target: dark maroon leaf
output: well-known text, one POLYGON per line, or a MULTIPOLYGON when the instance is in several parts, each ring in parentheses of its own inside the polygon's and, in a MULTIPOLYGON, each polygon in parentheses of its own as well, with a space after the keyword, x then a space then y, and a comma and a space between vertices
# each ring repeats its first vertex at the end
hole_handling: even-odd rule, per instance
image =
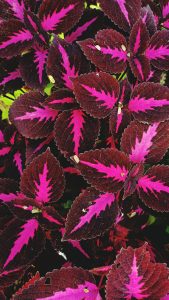
POLYGON ((0 272, 0 284, 1 288, 7 287, 12 285, 15 281, 20 279, 21 275, 22 277, 25 271, 25 266, 24 268, 22 267, 18 267, 16 268, 11 270, 7 270, 0 272))
POLYGON ((54 129, 54 133, 56 144, 60 150, 64 153, 65 156, 70 156, 76 154, 77 156, 80 152, 91 149, 95 142, 98 136, 99 132, 99 121, 87 115, 80 109, 75 109, 73 110, 66 111, 60 114, 56 121, 54 129))
POLYGON ((109 122, 109 126, 110 130, 113 135, 113 136, 117 136, 117 137, 121 136, 124 130, 128 125, 132 119, 132 116, 128 109, 123 109, 115 107, 112 111, 110 117, 109 122))
POLYGON ((47 31, 51 31, 57 33, 66 32, 76 24, 79 20, 83 12, 84 8, 84 2, 80 0, 67 0, 66 2, 63 0, 58 1, 48 0, 43 0, 41 5, 39 9, 39 16, 41 20, 41 24, 43 29, 47 31))
POLYGON ((98 289, 95 283, 93 276, 87 271, 80 268, 75 268, 77 267, 72 268, 63 268, 59 270, 53 270, 52 272, 48 273, 44 277, 37 281, 31 286, 27 289, 23 290, 22 294, 14 297, 15 300, 28 300, 31 296, 31 300, 50 298, 60 299, 65 298, 74 299, 97 300, 101 300, 98 289))
POLYGON ((138 19, 140 15, 141 5, 141 1, 139 0, 99 0, 102 9, 107 16, 121 28, 125 31, 129 31, 129 30, 138 19))
POLYGON ((144 168, 143 164, 136 164, 138 165, 134 165, 130 171, 126 180, 124 184, 124 191, 123 200, 134 193, 137 187, 137 184, 140 177, 142 177, 142 176, 144 172, 144 168))
POLYGON ((55 39, 53 43, 50 48, 47 63, 47 72, 50 79, 51 75, 53 78, 52 80, 55 82, 56 86, 63 87, 65 87, 72 90, 72 83, 71 78, 74 78, 81 74, 89 71, 89 65, 82 53, 77 45, 72 45, 62 40, 55 39))
POLYGON ((115 195, 116 194, 108 193, 103 194, 93 188, 88 188, 81 193, 75 200, 68 214, 66 224, 66 232, 63 240, 73 239, 78 240, 84 239, 93 238, 102 234, 110 227, 112 226, 118 213, 118 207, 115 195))
POLYGON ((53 128, 54 122, 58 114, 56 110, 43 105, 44 97, 41 93, 37 92, 30 92, 23 95, 16 100, 13 104, 10 109, 10 119, 12 122, 23 136, 34 139, 41 138, 45 137, 45 136, 49 135, 53 128))
POLYGON ((50 108, 51 108, 58 110, 65 110, 70 109, 77 105, 74 98, 73 94, 70 90, 66 89, 58 89, 52 93, 49 97, 47 97, 44 103, 44 105, 46 105, 50 108))
POLYGON ((137 122, 139 121, 134 121, 130 123, 130 124, 124 132, 121 142, 121 146, 122 150, 129 156, 130 160, 134 163, 156 163, 160 161, 163 157, 169 147, 169 122, 167 121, 160 123, 154 123, 150 125, 137 122))
POLYGON ((0 76, 0 89, 3 93, 6 92, 13 92, 17 89, 20 89, 23 85, 23 83, 18 65, 19 60, 17 59, 19 58, 12 58, 11 60, 3 59, 1 63, 0 64, 1 71, 0 76))
POLYGON ((131 31, 129 41, 130 51, 131 51, 133 55, 138 55, 143 53, 146 49, 148 45, 149 39, 149 34, 146 26, 142 20, 141 18, 140 20, 135 23, 131 31))
POLYGON ((144 176, 139 179, 138 184, 138 189, 139 195, 141 199, 145 204, 147 206, 159 212, 169 212, 169 167, 165 165, 158 165, 150 168, 144 176))
POLYGON ((9 270, 17 268, 28 264, 36 257, 38 253, 42 251, 44 246, 44 235, 36 219, 30 219, 24 222, 17 219, 13 219, 4 230, 0 237, 0 264, 2 270, 9 270))
POLYGON ((24 14, 25 4, 24 2, 26 1, 18 0, 0 0, 0 17, 5 20, 5 19, 9 19, 14 18, 19 19, 21 21, 25 20, 24 19, 24 14))
POLYGON ((0 56, 3 57, 8 57, 15 56, 22 53, 25 50, 31 46, 33 37, 31 33, 27 30, 21 22, 17 20, 11 19, 11 20, 0 23, 0 56))
POLYGON ((106 289, 107 300, 124 299, 150 299, 154 300, 157 299, 161 299, 161 297, 165 296, 169 289, 169 283, 168 276, 169 272, 165 264, 159 263, 154 263, 150 261, 150 254, 147 250, 147 244, 145 244, 139 248, 135 249, 129 247, 126 249, 122 249, 116 259, 108 276, 107 284, 106 289))
POLYGON ((110 114, 111 110, 114 106, 118 99, 119 93, 119 85, 117 80, 113 78, 110 74, 103 72, 95 73, 90 73, 82 75, 73 80, 74 92, 76 98, 80 104, 83 109, 89 114, 94 117, 103 118, 110 114))
POLYGON ((148 59, 145 55, 139 55, 139 57, 129 59, 129 61, 130 67, 135 77, 140 81, 147 81, 149 77, 150 73, 150 63, 148 59))
POLYGON ((11 179, 2 179, 1 177, 0 182, 0 201, 4 202, 5 203, 9 202, 13 200, 18 196, 17 192, 19 189, 17 182, 11 179))
POLYGON ((127 45, 126 40, 123 35, 116 31, 112 29, 103 29, 98 32, 95 38, 95 40, 91 39, 87 39, 83 41, 79 42, 78 42, 81 48, 88 59, 92 61, 98 68, 104 71, 112 73, 119 73, 125 70, 126 66, 127 58, 127 45))
POLYGON ((143 83, 138 85, 134 88, 128 108, 133 114, 136 119, 140 121, 143 121, 151 123, 154 122, 159 122, 168 119, 169 115, 169 89, 165 86, 159 85, 161 84, 151 83, 143 83))
POLYGON ((102 150, 97 150, 85 152, 84 154, 80 154, 79 157, 74 157, 75 162, 87 181, 97 189, 103 192, 116 192, 122 189, 124 183, 127 177, 130 167, 130 163, 128 157, 124 153, 114 149, 100 149, 102 150))
POLYGON ((27 86, 33 89, 35 89, 42 90, 47 83, 48 81, 46 71, 46 64, 48 52, 48 50, 44 50, 43 48, 38 47, 30 52, 23 55, 20 62, 20 65, 19 65, 22 78, 25 82, 27 86))
POLYGON ((40 155, 36 158, 27 166, 22 175, 20 184, 21 190, 27 197, 36 199, 39 203, 46 203, 50 201, 57 201, 62 195, 64 188, 64 177, 62 169, 58 161, 50 151, 49 148, 47 151, 40 155))
POLYGON ((169 31, 167 30, 163 30, 161 31, 157 31, 152 37, 150 41, 150 43, 146 51, 146 56, 150 61, 155 68, 162 70, 169 70, 169 31))
POLYGON ((141 9, 141 17, 143 22, 146 26, 151 37, 157 30, 157 25, 156 27, 155 17, 152 10, 151 10, 150 6, 146 6, 141 9))
POLYGON ((41 225, 43 227, 48 230, 55 230, 59 227, 63 226, 63 220, 61 216, 59 214, 54 207, 50 206, 46 206, 48 207, 45 207, 39 217, 39 222, 41 225))

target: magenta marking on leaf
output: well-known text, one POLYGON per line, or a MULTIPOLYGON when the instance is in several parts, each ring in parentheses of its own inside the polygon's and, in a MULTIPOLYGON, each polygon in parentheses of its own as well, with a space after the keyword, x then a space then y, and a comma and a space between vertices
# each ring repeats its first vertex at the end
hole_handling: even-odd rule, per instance
POLYGON ((163 6, 162 12, 163 18, 166 18, 168 16, 169 12, 169 1, 167 4, 163 6))
POLYGON ((20 72, 20 70, 18 69, 16 70, 11 72, 0 82, 0 86, 2 86, 9 82, 10 81, 14 80, 21 77, 20 72))
POLYGON ((0 156, 4 156, 8 154, 11 150, 11 147, 7 146, 8 147, 2 147, 4 148, 0 149, 0 156))
POLYGON ((74 103, 74 99, 70 97, 64 97, 66 98, 53 100, 48 104, 59 104, 70 103, 74 103))
POLYGON ((137 52, 140 46, 141 38, 141 28, 139 27, 137 34, 135 43, 134 48, 134 53, 138 53, 137 52))
POLYGON ((153 144, 153 138, 156 136, 159 123, 154 123, 154 124, 149 126, 146 132, 144 131, 140 141, 139 140, 136 136, 135 146, 131 149, 131 153, 129 156, 130 160, 135 163, 145 162, 146 156, 148 155, 150 148, 153 144))
POLYGON ((14 243, 13 248, 12 248, 8 257, 3 267, 4 268, 8 267, 7 266, 15 257, 22 249, 25 245, 28 245, 29 240, 33 238, 39 226, 38 221, 34 219, 29 219, 22 227, 21 226, 22 230, 19 234, 18 237, 14 243))
POLYGON ((130 20, 129 19, 128 12, 125 6, 126 1, 124 0, 115 0, 118 4, 120 8, 120 9, 124 16, 129 25, 130 25, 130 20))
POLYGON ((4 136, 2 130, 0 130, 0 143, 2 143, 6 140, 4 140, 4 136))
POLYGON ((144 191, 144 192, 148 193, 148 190, 152 193, 158 198, 158 197, 157 193, 164 192, 169 193, 169 186, 165 185, 166 184, 159 180, 156 180, 154 181, 152 180, 156 178, 154 177, 148 177, 146 174, 145 176, 140 178, 138 181, 138 187, 143 189, 144 191))
POLYGON ((0 48, 1 49, 3 49, 9 46, 17 43, 20 42, 22 43, 23 42, 32 40, 33 36, 32 35, 28 30, 24 29, 23 30, 19 30, 18 32, 13 34, 13 36, 9 36, 7 40, 1 43, 0 48))
POLYGON ((10 140, 10 144, 13 145, 14 145, 15 141, 15 139, 17 131, 15 131, 11 137, 10 140))
POLYGON ((36 50, 34 56, 35 54, 34 64, 35 62, 38 73, 39 82, 42 83, 43 77, 43 72, 45 68, 46 60, 47 59, 48 51, 46 50, 36 50))
POLYGON ((85 251, 80 244, 80 242, 75 240, 68 240, 68 242, 70 242, 74 248, 77 248, 85 257, 89 259, 90 257, 85 251))
POLYGON ((88 29, 88 27, 96 21, 97 17, 96 17, 92 19, 84 24, 85 25, 80 26, 74 31, 65 37, 65 40, 70 43, 72 43, 78 39, 83 33, 84 32, 88 29))
POLYGON ((22 164, 21 153, 20 152, 16 152, 14 155, 14 158, 13 159, 16 166, 20 174, 21 176, 23 171, 22 164))
POLYGON ((40 122, 44 120, 47 121, 51 119, 53 122, 59 113, 57 111, 47 107, 48 106, 44 106, 43 108, 32 106, 33 107, 29 107, 35 111, 31 112, 26 112, 25 115, 16 117, 15 120, 19 120, 21 121, 26 120, 30 120, 39 119, 40 122))
POLYGON ((63 17, 64 19, 68 13, 74 9, 77 4, 71 4, 65 8, 63 8, 58 12, 54 11, 53 13, 48 15, 49 16, 44 16, 43 20, 42 20, 41 24, 44 30, 48 31, 55 30, 57 25, 63 21, 63 17))
POLYGON ((35 300, 59 300, 63 299, 80 300, 84 299, 87 300, 91 300, 93 299, 98 300, 96 299, 101 300, 101 298, 97 296, 99 295, 99 294, 97 286, 91 282, 87 281, 86 281, 82 284, 78 284, 76 288, 67 288, 63 291, 58 291, 56 292, 51 296, 43 298, 38 298, 35 300))
POLYGON ((147 99, 143 97, 144 98, 138 98, 140 97, 139 95, 134 98, 130 100, 129 105, 129 110, 133 112, 145 112, 147 110, 152 110, 157 107, 167 106, 169 105, 169 101, 166 99, 157 100, 152 97, 152 98, 147 99))
POLYGON ((30 23, 34 30, 38 31, 38 29, 37 25, 29 14, 27 14, 27 17, 30 23))
POLYGON ((3 0, 6 2, 10 5, 12 10, 13 10, 15 16, 19 19, 23 21, 24 19, 24 4, 23 0, 19 1, 21 2, 19 4, 18 0, 3 0))
POLYGON ((47 179, 48 175, 48 168, 47 163, 45 163, 43 169, 42 174, 39 174, 39 182, 38 184, 35 180, 34 182, 36 187, 36 200, 41 202, 45 203, 50 201, 50 197, 52 193, 51 191, 52 189, 52 185, 50 185, 51 179, 52 178, 47 179))
POLYGON ((80 146, 80 141, 83 140, 82 129, 83 131, 85 121, 84 118, 84 114, 82 110, 73 110, 71 114, 71 121, 68 127, 73 126, 71 133, 72 134, 73 134, 74 149, 74 153, 77 155, 78 155, 80 146))
POLYGON ((45 211, 43 211, 42 214, 42 216, 50 222, 54 223, 58 225, 63 225, 59 222, 61 221, 58 221, 58 220, 54 218, 45 211))
POLYGON ((17 197, 17 195, 13 193, 6 194, 4 193, 0 193, 0 201, 7 202, 9 202, 16 199, 17 197))
POLYGON ((127 52, 121 49, 115 48, 111 49, 113 48, 107 47, 100 47, 98 50, 97 46, 88 45, 88 47, 92 49, 92 50, 96 50, 104 54, 105 55, 111 55, 111 58, 114 59, 116 58, 118 62, 122 61, 126 62, 127 60, 127 52))
POLYGON ((121 110, 121 112, 117 114, 117 118, 116 129, 116 133, 118 133, 119 128, 122 121, 123 116, 123 112, 121 110))
POLYGON ((144 75, 142 69, 142 67, 140 61, 136 58, 135 57, 134 62, 140 75, 142 80, 144 80, 144 75))
POLYGON ((104 194, 99 195, 99 197, 93 201, 93 202, 87 209, 87 210, 86 214, 81 217, 80 220, 80 221, 71 232, 72 233, 76 231, 81 228, 87 223, 89 224, 91 220, 95 215, 97 219, 98 218, 101 212, 105 211, 107 206, 110 207, 115 200, 115 198, 114 194, 108 193, 106 193, 104 194))
POLYGON ((167 19, 167 20, 163 22, 163 27, 167 28, 168 30, 169 28, 169 19, 167 19))
POLYGON ((59 50, 61 54, 62 58, 62 65, 65 70, 65 73, 63 73, 62 78, 64 80, 65 84, 66 87, 72 90, 73 89, 73 85, 71 80, 69 79, 72 78, 77 77, 78 75, 78 70, 76 73, 75 69, 75 65, 74 67, 73 65, 71 69, 69 58, 64 48, 59 44, 59 50))
POLYGON ((106 166, 98 161, 96 159, 95 162, 97 163, 91 163, 86 161, 80 160, 80 164, 81 163, 95 169, 99 172, 101 173, 105 173, 106 175, 102 178, 112 178, 118 181, 120 181, 124 182, 127 176, 128 172, 128 171, 124 166, 122 167, 118 166, 120 165, 113 166, 115 165, 106 166))
POLYGON ((167 46, 161 46, 158 48, 153 47, 151 48, 152 47, 147 48, 145 54, 147 58, 151 60, 156 59, 165 59, 168 55, 169 57, 169 47, 167 46))
POLYGON ((0 274, 0 278, 4 277, 2 276, 7 276, 9 274, 16 272, 20 270, 21 269, 17 268, 16 269, 5 271, 4 271, 0 274))
POLYGON ((129 276, 129 283, 125 285, 127 289, 126 294, 127 292, 127 297, 126 295, 125 299, 130 299, 134 298, 139 300, 147 298, 149 295, 150 294, 145 294, 143 293, 147 290, 144 288, 143 290, 144 282, 141 282, 143 278, 143 276, 139 276, 138 271, 137 263, 135 253, 133 259, 133 264, 131 269, 131 273, 129 276))
POLYGON ((89 92, 91 96, 95 98, 97 102, 104 102, 100 104, 100 105, 110 109, 112 109, 117 100, 117 98, 116 98, 113 90, 111 95, 108 91, 107 94, 104 90, 98 91, 94 88, 92 87, 86 86, 88 85, 81 84, 82 87, 89 92))

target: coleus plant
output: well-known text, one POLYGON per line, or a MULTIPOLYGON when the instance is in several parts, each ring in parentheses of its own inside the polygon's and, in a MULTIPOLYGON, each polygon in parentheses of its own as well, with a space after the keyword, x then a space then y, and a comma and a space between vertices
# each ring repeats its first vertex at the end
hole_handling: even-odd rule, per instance
POLYGON ((169 273, 164 261, 168 262, 168 230, 167 223, 169 184, 168 150, 169 146, 169 95, 168 82, 169 56, 168 29, 169 4, 168 0, 153 1, 149 0, 113 0, 85 1, 73 0, 63 1, 39 0, 0 0, 0 91, 7 94, 25 86, 21 96, 13 102, 9 112, 9 120, 0 123, 0 232, 0 298, 5 299, 90 299, 142 299, 167 300, 169 296, 169 273), (41 273, 29 274, 32 263, 36 271, 41 273), (47 267, 42 268, 42 261, 48 259, 47 267), (158 237, 155 228, 160 228, 158 237), (149 235, 148 230, 152 230, 153 234, 149 235), (50 262, 55 252, 54 259, 50 262))

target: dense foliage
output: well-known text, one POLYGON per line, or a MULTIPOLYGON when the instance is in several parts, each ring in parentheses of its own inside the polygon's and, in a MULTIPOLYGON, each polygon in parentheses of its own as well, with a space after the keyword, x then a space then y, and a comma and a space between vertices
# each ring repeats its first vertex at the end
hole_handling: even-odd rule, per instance
POLYGON ((49 299, 93 300, 136 299, 165 300, 169 299, 169 226, 168 222, 169 210, 169 80, 169 0, 102 0, 94 1, 70 0, 0 0, 0 108, 2 113, 0 124, 0 299, 36 300, 49 299))

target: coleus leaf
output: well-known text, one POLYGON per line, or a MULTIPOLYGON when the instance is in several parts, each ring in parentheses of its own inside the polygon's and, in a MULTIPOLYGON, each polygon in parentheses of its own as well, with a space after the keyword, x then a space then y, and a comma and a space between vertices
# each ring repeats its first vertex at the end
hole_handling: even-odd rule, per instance
POLYGON ((0 56, 3 57, 8 57, 15 56, 22 53, 25 50, 31 46, 33 37, 31 33, 24 26, 21 22, 17 20, 11 19, 11 20, 0 23, 0 56))
POLYGON ((62 195, 64 188, 64 178, 63 171, 58 161, 50 151, 48 148, 44 153, 40 155, 31 162, 25 169, 21 178, 20 187, 24 195, 30 198, 33 198, 42 204, 59 200, 62 195))
POLYGON ((84 9, 84 5, 83 1, 77 0, 67 0, 66 2, 63 0, 57 1, 47 0, 43 0, 41 5, 39 9, 39 17, 41 21, 41 25, 44 30, 47 31, 51 31, 57 34, 63 32, 63 33, 67 32, 71 28, 78 22, 82 14, 84 9))
POLYGON ((0 257, 1 255, 0 261, 1 269, 9 270, 14 269, 19 266, 23 266, 29 264, 36 257, 39 252, 43 250, 44 244, 44 235, 41 229, 37 220, 35 219, 29 219, 24 222, 17 219, 13 219, 4 230, 0 237, 0 257), (33 251, 31 251, 32 245, 33 247, 33 251))
POLYGON ((48 97, 46 99, 44 103, 44 105, 46 105, 50 108, 58 110, 65 110, 70 109, 77 105, 74 98, 73 94, 70 90, 66 89, 57 89, 56 91, 52 92, 52 94, 48 97))
POLYGON ((99 121, 87 115, 80 109, 76 109, 72 110, 69 110, 61 113, 57 119, 55 123, 54 131, 55 141, 58 147, 66 156, 77 155, 81 152, 91 149, 95 142, 98 136, 99 132, 99 121))
POLYGON ((37 281, 31 286, 23 291, 21 295, 17 296, 13 296, 15 300, 19 299, 22 300, 27 299, 31 297, 32 300, 41 299, 57 299, 68 298, 74 300, 74 299, 81 300, 83 299, 88 300, 101 300, 98 289, 95 283, 93 276, 87 271, 80 268, 73 267, 73 268, 69 267, 67 268, 63 268, 59 270, 53 270, 52 272, 48 273, 44 277, 37 281))
POLYGON ((1 71, 0 78, 0 92, 1 90, 3 94, 7 92, 13 92, 17 89, 20 89, 23 85, 23 83, 18 65, 20 59, 16 58, 9 59, 11 60, 3 59, 3 60, 0 64, 1 71))
POLYGON ((110 130, 113 135, 113 136, 118 138, 121 137, 122 134, 124 130, 133 118, 132 115, 128 109, 123 108, 123 109, 115 107, 114 107, 111 113, 109 121, 109 126, 110 130))
POLYGON ((150 67, 150 63, 148 58, 144 55, 139 55, 138 57, 134 58, 130 58, 129 61, 130 67, 132 71, 132 72, 137 79, 142 82, 143 81, 148 81, 149 75, 151 74, 150 67))
POLYGON ((146 24, 146 26, 150 36, 152 36, 157 30, 157 26, 155 21, 155 17, 152 10, 151 10, 150 6, 147 5, 146 7, 142 7, 141 12, 141 17, 144 24, 146 24))
POLYGON ((163 30, 161 31, 157 31, 152 37, 150 41, 150 43, 145 53, 146 57, 150 60, 151 64, 156 68, 162 70, 169 70, 169 31, 167 30, 163 30))
POLYGON ((24 54, 21 58, 19 67, 22 78, 27 86, 33 89, 43 90, 48 81, 46 71, 46 64, 48 52, 48 50, 38 47, 36 49, 31 51, 31 52, 24 54))
POLYGON ((23 95, 16 100, 10 108, 9 117, 12 122, 16 127, 20 133, 24 136, 28 138, 34 138, 32 139, 42 138, 46 136, 51 132, 53 128, 54 122, 58 114, 56 110, 43 105, 44 97, 41 93, 37 92, 30 92, 23 95))
POLYGON ((158 165, 150 168, 143 177, 141 177, 138 181, 137 189, 139 194, 140 199, 145 203, 145 205, 159 212, 169 212, 169 200, 168 202, 169 196, 169 167, 165 165, 158 165))
POLYGON ((147 28, 142 19, 141 19, 137 21, 132 28, 129 39, 129 43, 130 51, 131 51, 133 55, 138 55, 143 53, 146 49, 148 45, 149 39, 149 34, 147 28))
POLYGON ((108 276, 106 288, 106 292, 107 300, 124 299, 159 299, 167 294, 169 287, 169 282, 168 277, 169 271, 165 264, 159 263, 155 263, 151 262, 150 258, 150 254, 147 250, 147 244, 145 244, 139 248, 135 249, 134 250, 131 246, 126 249, 122 249, 116 259, 108 276))
POLYGON ((15 199, 16 199, 17 195, 18 196, 17 192, 19 189, 17 182, 11 179, 5 179, 1 178, 0 181, 0 201, 5 202, 3 203, 10 202, 15 199))
POLYGON ((13 1, 7 0, 0 0, 0 17, 4 19, 6 19, 15 18, 21 21, 25 20, 24 19, 24 14, 25 4, 23 0, 11 0, 13 1))
POLYGON ((167 121, 160 123, 154 123, 150 125, 138 122, 139 121, 133 121, 125 130, 122 137, 121 142, 121 149, 128 155, 130 160, 134 163, 156 163, 160 161, 163 157, 169 147, 169 122, 167 121))
POLYGON ((119 93, 119 86, 118 81, 109 74, 104 72, 91 73, 85 74, 78 77, 73 80, 74 92, 76 98, 80 104, 83 109, 88 113, 94 117, 103 118, 110 114, 111 110, 114 106, 118 99, 119 93))
POLYGON ((141 1, 139 0, 99 0, 102 9, 107 16, 115 23, 121 28, 125 31, 129 31, 130 29, 138 19, 140 15, 141 5, 141 1))
POLYGON ((47 63, 47 70, 48 76, 52 76, 55 82, 56 86, 63 87, 65 87, 72 90, 73 88, 72 82, 70 78, 74 78, 81 74, 89 71, 89 65, 78 46, 67 43, 63 40, 55 39, 53 43, 50 48, 47 63))
POLYGON ((138 85, 134 88, 134 89, 131 96, 131 99, 128 106, 129 109, 137 120, 146 122, 150 123, 155 122, 159 122, 168 119, 169 113, 168 111, 169 107, 169 89, 165 86, 163 86, 157 83, 142 83, 138 85))
POLYGON ((34 284, 35 281, 39 279, 40 279, 40 273, 37 271, 35 275, 34 275, 20 288, 19 289, 15 294, 15 295, 19 295, 22 294, 23 290, 27 288, 31 285, 34 284))
POLYGON ((92 61, 92 63, 100 69, 106 72, 115 73, 119 73, 125 70, 126 69, 127 55, 126 49, 127 47, 127 43, 125 37, 120 33, 112 29, 103 29, 98 32, 95 37, 95 40, 91 39, 87 39, 83 41, 78 42, 85 55, 88 59, 92 61))
POLYGON ((99 150, 89 151, 79 155, 79 157, 75 157, 74 159, 77 164, 77 166, 87 181, 93 186, 100 191, 105 192, 111 192, 111 193, 119 191, 123 186, 130 168, 130 163, 128 157, 122 152, 115 149, 103 149, 99 150))
POLYGON ((19 267, 9 270, 5 270, 1 272, 0 273, 0 284, 1 288, 4 288, 9 286, 12 285, 15 281, 20 279, 20 277, 22 277, 25 271, 25 267, 19 267))
POLYGON ((68 214, 66 224, 66 232, 64 236, 64 240, 72 239, 79 240, 84 239, 93 238, 102 234, 111 226, 113 225, 114 221, 117 216, 118 212, 118 207, 115 195, 111 193, 107 193, 103 194, 93 188, 88 188, 81 193, 75 200, 68 214))

